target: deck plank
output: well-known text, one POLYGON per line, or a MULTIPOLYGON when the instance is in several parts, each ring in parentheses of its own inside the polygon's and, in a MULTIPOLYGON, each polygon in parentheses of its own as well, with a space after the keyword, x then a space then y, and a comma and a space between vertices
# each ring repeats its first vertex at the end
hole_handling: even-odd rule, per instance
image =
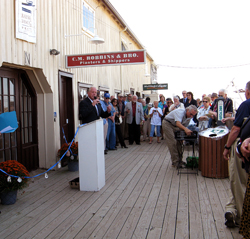
MULTIPOLYGON (((109 238, 150 238, 154 239, 163 238, 190 238, 194 239, 207 238, 242 238, 238 233, 238 228, 228 229, 224 224, 224 208, 229 196, 229 180, 205 178, 198 174, 177 174, 177 170, 171 166, 171 161, 169 152, 164 139, 160 144, 156 143, 156 137, 153 143, 143 142, 139 145, 133 145, 126 149, 119 148, 115 151, 109 151, 105 158, 105 169, 106 185, 98 192, 82 192, 76 189, 71 189, 68 182, 78 176, 78 172, 67 172, 67 167, 49 172, 49 178, 45 180, 44 175, 31 180, 29 187, 25 189, 25 193, 19 193, 16 204, 8 206, 0 205, 1 216, 0 221, 0 238, 109 238)), ((192 155, 192 146, 186 146, 183 158, 192 155)), ((31 173, 34 175, 45 171, 40 169, 31 173)))

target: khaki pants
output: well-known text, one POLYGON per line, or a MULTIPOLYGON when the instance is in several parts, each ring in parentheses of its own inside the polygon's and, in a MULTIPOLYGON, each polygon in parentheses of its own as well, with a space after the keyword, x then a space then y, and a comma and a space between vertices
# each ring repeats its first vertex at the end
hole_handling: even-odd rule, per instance
POLYGON ((229 200, 225 207, 226 212, 231 211, 236 217, 236 222, 240 224, 240 216, 241 218, 243 204, 246 188, 248 176, 246 172, 242 167, 242 159, 238 158, 235 152, 236 145, 238 140, 236 140, 232 146, 231 151, 231 153, 229 161, 229 175, 230 185, 229 196, 230 194, 229 200))
POLYGON ((151 129, 151 124, 149 123, 151 123, 150 119, 147 119, 147 121, 144 121, 143 128, 143 140, 146 140, 148 134, 149 137, 151 129))
POLYGON ((180 130, 178 127, 173 125, 169 122, 165 120, 163 120, 162 123, 163 134, 164 134, 166 138, 166 142, 170 152, 172 163, 172 164, 176 164, 181 160, 182 154, 182 147, 180 143, 179 144, 175 138, 175 136, 174 132, 180 130))

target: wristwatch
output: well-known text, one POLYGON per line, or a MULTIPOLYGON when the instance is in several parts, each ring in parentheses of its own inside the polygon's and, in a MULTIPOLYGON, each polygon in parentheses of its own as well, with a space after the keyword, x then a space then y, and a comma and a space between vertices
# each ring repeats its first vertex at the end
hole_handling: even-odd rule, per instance
POLYGON ((226 143, 224 147, 224 148, 228 150, 232 149, 231 148, 231 146, 229 147, 227 147, 226 143))

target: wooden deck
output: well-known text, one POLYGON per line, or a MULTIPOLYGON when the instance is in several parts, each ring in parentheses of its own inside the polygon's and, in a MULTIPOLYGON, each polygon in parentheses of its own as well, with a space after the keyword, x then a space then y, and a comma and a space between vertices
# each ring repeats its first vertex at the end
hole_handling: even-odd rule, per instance
MULTIPOLYGON (((56 171, 49 172, 49 178, 45 179, 43 175, 35 179, 24 192, 19 192, 16 204, 6 206, 0 204, 0 238, 98 238, 150 238, 154 239, 161 238, 175 238, 179 239, 186 238, 194 239, 209 238, 241 238, 237 228, 229 230, 224 224, 224 207, 227 200, 229 183, 227 179, 212 179, 193 174, 177 174, 176 169, 172 168, 168 149, 164 140, 160 144, 154 143, 150 145, 144 141, 141 146, 135 145, 131 146, 127 149, 120 148, 116 151, 110 151, 106 157, 106 185, 98 192, 82 192, 75 189, 71 189, 68 182, 78 176, 78 172, 68 172, 67 167, 56 171)), ((187 147, 184 158, 191 153, 191 149, 187 147)), ((43 170, 36 170, 33 174, 39 173, 43 170)))

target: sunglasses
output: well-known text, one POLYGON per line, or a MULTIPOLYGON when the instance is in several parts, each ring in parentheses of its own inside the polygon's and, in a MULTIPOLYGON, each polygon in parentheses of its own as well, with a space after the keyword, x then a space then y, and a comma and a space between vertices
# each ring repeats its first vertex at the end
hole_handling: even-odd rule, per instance
POLYGON ((203 103, 207 103, 209 101, 203 101, 203 103))
POLYGON ((223 97, 223 95, 218 95, 218 97, 223 97))

